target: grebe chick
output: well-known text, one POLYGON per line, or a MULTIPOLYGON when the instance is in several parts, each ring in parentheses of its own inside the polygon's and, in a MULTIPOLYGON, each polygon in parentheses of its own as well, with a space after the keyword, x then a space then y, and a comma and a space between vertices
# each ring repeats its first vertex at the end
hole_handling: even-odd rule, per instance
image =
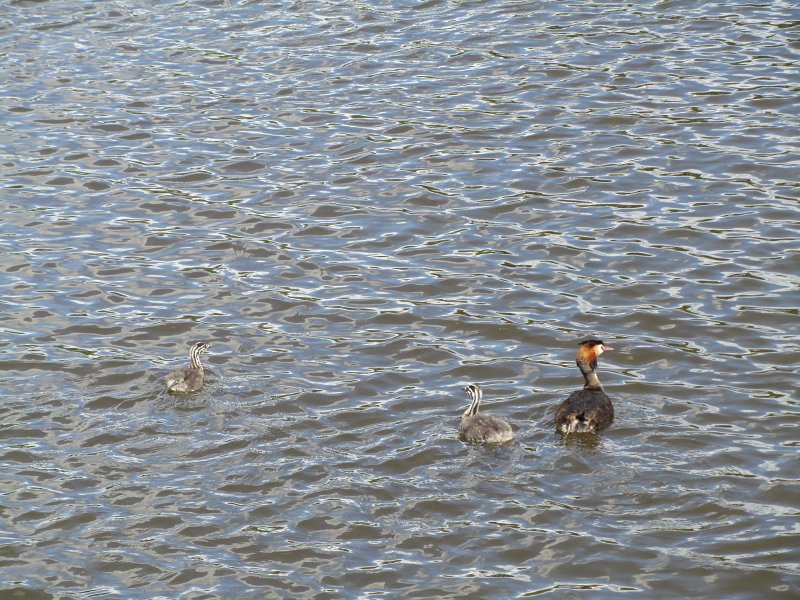
POLYGON ((563 434, 587 432, 594 433, 606 428, 612 423, 614 416, 614 410, 610 399, 604 391, 595 371, 598 358, 604 351, 613 349, 605 346, 602 340, 590 339, 580 343, 576 359, 576 363, 584 377, 585 384, 583 389, 572 392, 568 398, 558 407, 555 418, 557 430, 563 434))
POLYGON ((211 344, 204 342, 197 342, 192 348, 190 352, 190 367, 183 369, 178 369, 169 374, 166 378, 166 384, 168 392, 177 393, 188 393, 197 391, 201 389, 204 381, 204 370, 200 360, 200 355, 211 348, 211 344))
POLYGON ((511 426, 505 421, 491 414, 478 413, 479 407, 482 397, 482 391, 478 384, 470 384, 463 388, 471 402, 469 408, 463 413, 460 426, 460 437, 467 442, 488 443, 502 443, 512 440, 514 436, 511 426))

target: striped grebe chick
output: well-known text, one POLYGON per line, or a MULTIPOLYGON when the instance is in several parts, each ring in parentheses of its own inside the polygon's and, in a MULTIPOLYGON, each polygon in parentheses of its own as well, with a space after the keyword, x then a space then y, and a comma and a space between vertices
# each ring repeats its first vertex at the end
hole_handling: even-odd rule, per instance
POLYGON ((576 363, 584 377, 585 384, 583 389, 572 392, 568 398, 558 407, 555 418, 557 430, 563 434, 587 432, 594 433, 606 428, 612 423, 614 416, 614 410, 610 399, 604 391, 595 371, 598 358, 604 351, 613 349, 605 346, 602 340, 596 339, 590 339, 580 342, 577 354, 576 363))
POLYGON ((200 360, 200 355, 211 348, 211 344, 204 342, 197 342, 192 348, 190 352, 190 367, 183 369, 178 369, 170 373, 166 378, 166 384, 168 392, 177 393, 188 393, 197 391, 202 388, 204 379, 204 370, 200 360))
POLYGON ((505 421, 493 415, 478 412, 482 396, 482 391, 478 384, 470 384, 463 388, 472 402, 461 418, 460 431, 461 438, 467 442, 488 443, 502 443, 512 440, 514 436, 511 426, 505 421))

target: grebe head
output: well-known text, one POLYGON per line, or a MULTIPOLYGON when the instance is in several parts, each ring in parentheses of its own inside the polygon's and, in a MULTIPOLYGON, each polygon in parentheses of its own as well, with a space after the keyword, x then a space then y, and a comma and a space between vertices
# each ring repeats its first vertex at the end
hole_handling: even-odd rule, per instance
POLYGON ((582 357, 586 360, 589 360, 593 357, 595 361, 605 350, 613 350, 613 348, 606 346, 602 340, 593 338, 579 342, 578 356, 582 357))
POLYGON ((471 402, 470 405, 464 413, 464 416, 472 416, 477 414, 482 397, 482 390, 478 384, 469 384, 463 388, 471 402))
POLYGON ((597 366, 598 357, 606 350, 612 350, 612 348, 605 345, 603 341, 598 339, 588 339, 579 343, 579 347, 576 358, 576 364, 584 376, 590 376, 592 379, 591 383, 587 378, 587 385, 594 386, 600 386, 599 381, 596 381, 596 375, 593 373, 597 366))

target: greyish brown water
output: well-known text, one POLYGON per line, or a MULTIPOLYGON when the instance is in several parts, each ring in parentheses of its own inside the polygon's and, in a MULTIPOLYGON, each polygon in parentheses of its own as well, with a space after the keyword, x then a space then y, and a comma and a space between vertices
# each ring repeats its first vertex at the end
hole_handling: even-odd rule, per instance
POLYGON ((0 5, 2 224, 0 571, 4 598, 521 598, 796 598, 800 591, 798 376, 798 8, 792 2, 445 2, 4 2, 0 5), (573 361, 577 340, 594 334, 616 349, 601 361, 600 376, 616 405, 617 421, 599 437, 564 440, 553 432, 553 409, 581 380, 573 361), (466 446, 455 435, 466 400, 459 387, 474 380, 485 388, 485 407, 513 423, 517 440, 501 447, 466 446), (195 340, 212 340, 209 381, 200 393, 181 399, 164 394, 163 376, 185 362, 195 340))

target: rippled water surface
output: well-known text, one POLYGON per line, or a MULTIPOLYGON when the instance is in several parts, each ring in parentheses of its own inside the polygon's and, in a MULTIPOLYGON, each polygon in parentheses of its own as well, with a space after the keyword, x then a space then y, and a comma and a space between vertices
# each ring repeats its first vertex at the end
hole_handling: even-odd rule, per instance
POLYGON ((0 572, 4 598, 505 598, 522 597, 793 598, 800 594, 798 344, 798 9, 792 2, 517 2, 509 0, 401 2, 109 2, 0 2, 0 171, 2 222, 0 275, 0 572), (602 357, 600 376, 615 403, 617 420, 601 435, 563 439, 553 431, 553 409, 582 380, 573 362, 578 339, 599 336, 615 349, 602 357), (517 439, 501 447, 469 446, 456 437, 466 400, 459 387, 474 380, 484 387, 484 407, 512 422, 517 439), (200 393, 176 398, 164 393, 164 374, 187 363, 189 346, 196 340, 212 340, 207 384, 200 393))

